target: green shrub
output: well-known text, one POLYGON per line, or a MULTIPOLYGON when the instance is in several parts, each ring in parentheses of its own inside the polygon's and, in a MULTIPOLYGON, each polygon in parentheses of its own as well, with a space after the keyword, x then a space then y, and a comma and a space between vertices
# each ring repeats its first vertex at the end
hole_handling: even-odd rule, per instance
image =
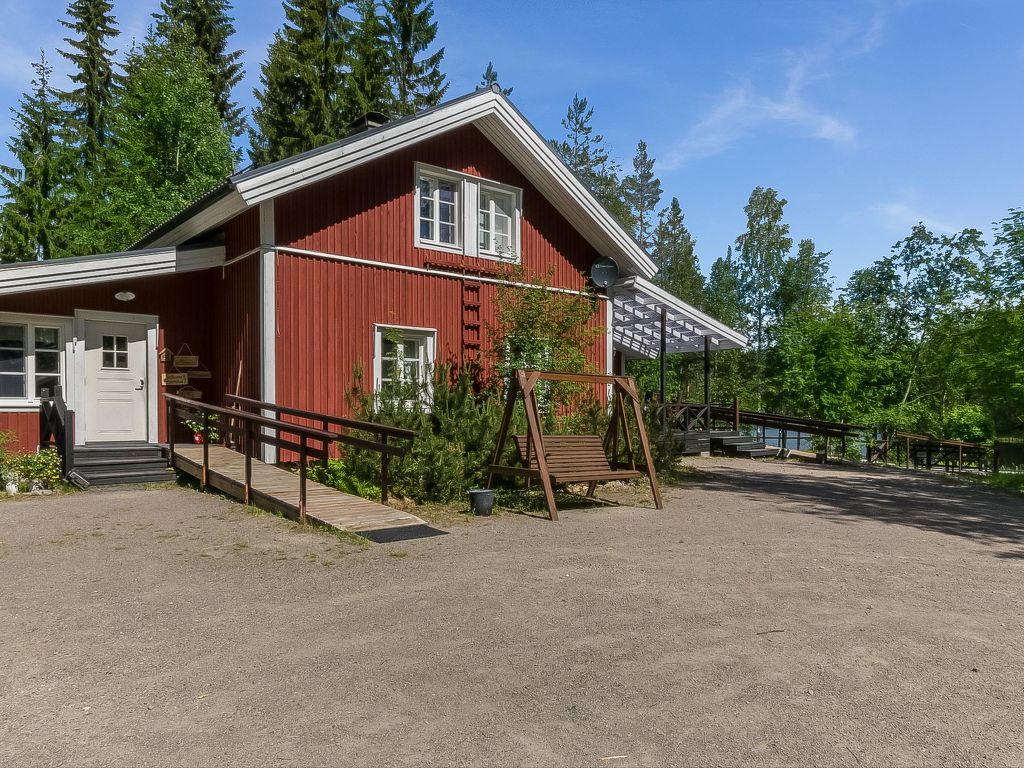
POLYGON ((24 490, 40 484, 44 489, 53 489, 59 486, 61 479, 61 463, 60 458, 55 449, 50 448, 36 453, 8 454, 3 450, 2 474, 4 483, 17 482, 20 488, 24 490))
POLYGON ((344 492, 372 500, 380 500, 380 487, 357 476, 347 467, 344 461, 339 459, 330 459, 326 467, 319 463, 308 465, 308 478, 313 481, 336 488, 344 492))

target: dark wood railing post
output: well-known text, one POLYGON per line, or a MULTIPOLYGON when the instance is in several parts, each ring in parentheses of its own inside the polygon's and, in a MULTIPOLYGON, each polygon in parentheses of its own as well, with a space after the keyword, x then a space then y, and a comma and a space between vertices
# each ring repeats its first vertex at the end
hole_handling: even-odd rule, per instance
POLYGON ((176 410, 174 401, 165 398, 167 409, 167 420, 168 450, 169 466, 175 468, 175 426, 174 419, 176 410))
POLYGON ((202 459, 201 484, 201 489, 205 491, 207 485, 208 479, 209 447, 209 413, 204 407, 202 410, 202 459))
POLYGON ((384 433, 379 433, 378 439, 384 448, 381 453, 381 503, 385 505, 388 501, 389 472, 390 457, 387 451, 387 444, 388 436, 384 433))
POLYGON ((240 422, 242 429, 241 441, 245 467, 244 484, 244 502, 247 506, 252 504, 252 462, 251 437, 252 425, 248 419, 241 419, 240 422))
POLYGON ((740 403, 739 396, 735 394, 733 401, 733 431, 740 432, 740 403))
POLYGON ((301 525, 306 523, 306 497, 307 489, 306 484, 307 476, 307 454, 306 437, 303 433, 300 437, 299 468, 300 472, 299 503, 299 517, 301 525))

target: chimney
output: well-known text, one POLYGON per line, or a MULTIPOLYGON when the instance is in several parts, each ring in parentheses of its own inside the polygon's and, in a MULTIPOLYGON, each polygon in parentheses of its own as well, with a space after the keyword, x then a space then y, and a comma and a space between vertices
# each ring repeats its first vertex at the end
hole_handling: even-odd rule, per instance
POLYGON ((349 136, 378 128, 389 122, 389 117, 380 112, 370 111, 352 121, 348 127, 347 136, 349 136))

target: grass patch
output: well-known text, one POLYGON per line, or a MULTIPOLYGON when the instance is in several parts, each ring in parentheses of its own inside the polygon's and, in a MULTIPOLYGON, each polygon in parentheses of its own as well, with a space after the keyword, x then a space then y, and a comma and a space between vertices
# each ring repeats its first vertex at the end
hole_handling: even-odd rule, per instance
POLYGON ((409 553, 404 550, 394 550, 389 553, 389 556, 393 558, 400 559, 407 557, 409 553))
POLYGON ((990 475, 985 478, 985 482, 989 487, 1011 493, 1015 495, 1024 495, 1024 474, 1010 474, 1002 473, 990 475))

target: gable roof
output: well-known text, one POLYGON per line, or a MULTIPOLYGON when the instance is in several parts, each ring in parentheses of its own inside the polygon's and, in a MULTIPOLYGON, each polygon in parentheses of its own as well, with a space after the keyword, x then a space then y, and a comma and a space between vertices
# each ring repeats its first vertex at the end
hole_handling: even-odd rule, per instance
POLYGON ((144 237, 134 247, 157 247, 181 244, 221 224, 250 207, 352 169, 390 153, 467 125, 475 125, 600 254, 616 260, 622 274, 652 277, 656 271, 654 263, 634 239, 601 204, 552 149, 550 145, 497 87, 479 90, 368 131, 362 132, 313 150, 234 175, 181 213, 144 237))

